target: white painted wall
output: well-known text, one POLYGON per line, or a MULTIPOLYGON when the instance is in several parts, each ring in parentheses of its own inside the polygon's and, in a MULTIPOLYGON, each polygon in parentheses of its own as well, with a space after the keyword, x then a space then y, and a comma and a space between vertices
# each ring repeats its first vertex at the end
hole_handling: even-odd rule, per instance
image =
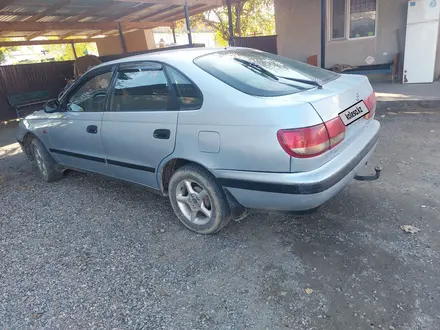
MULTIPOLYGON (((330 42, 326 42, 326 66, 330 67, 336 64, 365 65, 365 59, 369 56, 373 56, 377 64, 382 63, 392 62, 395 54, 400 52, 403 58, 406 26, 407 6, 408 0, 378 0, 377 34, 375 38, 369 39, 349 40, 330 42)), ((305 62, 308 56, 315 55, 320 55, 321 0, 275 0, 275 14, 278 39, 278 53, 283 56, 294 58, 305 62)), ((440 77, 440 33, 437 52, 436 77, 440 77)))

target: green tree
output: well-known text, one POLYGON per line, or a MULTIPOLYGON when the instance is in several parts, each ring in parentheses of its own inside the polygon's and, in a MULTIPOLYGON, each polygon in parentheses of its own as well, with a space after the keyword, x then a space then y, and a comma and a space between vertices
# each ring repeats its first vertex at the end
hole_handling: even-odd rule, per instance
MULTIPOLYGON (((52 56, 55 61, 59 61, 74 60, 74 55, 73 50, 71 44, 55 44, 53 45, 48 45, 44 47, 48 54, 52 56)), ((97 55, 98 53, 97 48, 95 43, 74 43, 77 56, 80 57, 88 54, 92 54, 97 55)))
MULTIPOLYGON (((0 64, 1 64, 6 60, 10 53, 10 52, 18 50, 16 46, 11 46, 13 47, 0 47, 0 64)), ((2 41, 10 41, 13 39, 11 38, 3 38, 2 41)))
MULTIPOLYGON (((232 10, 233 30, 234 36, 242 37, 260 35, 270 35, 275 34, 275 28, 274 7, 273 0, 244 0, 238 2, 232 6, 232 10)), ((216 32, 216 40, 221 44, 227 43, 229 36, 228 13, 227 7, 220 7, 195 16, 191 18, 191 25, 198 25, 202 24, 213 28, 216 32)))

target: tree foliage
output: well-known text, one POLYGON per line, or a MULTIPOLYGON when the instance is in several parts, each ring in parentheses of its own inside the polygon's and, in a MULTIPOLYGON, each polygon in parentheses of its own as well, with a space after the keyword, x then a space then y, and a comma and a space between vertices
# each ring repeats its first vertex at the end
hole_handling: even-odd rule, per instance
MULTIPOLYGON (((20 64, 42 62, 74 60, 74 55, 71 43, 65 44, 58 44, 39 46, 22 46, 4 47, 0 47, 0 65, 8 59, 14 58, 12 52, 18 52, 24 54, 29 54, 29 58, 13 61, 12 64, 20 64)), ((98 55, 97 47, 95 43, 74 43, 77 56, 78 57, 90 54, 98 55)))
MULTIPOLYGON (((17 47, 13 46, 14 47, 0 47, 0 64, 2 64, 7 58, 7 57, 10 53, 11 52, 17 50, 17 47)), ((2 41, 10 41, 13 39, 9 38, 2 38, 2 41)))
MULTIPOLYGON (((52 45, 48 45, 44 47, 47 50, 48 54, 53 55, 53 60, 57 61, 74 60, 74 55, 73 50, 71 44, 56 44, 52 45)), ((90 54, 98 54, 96 44, 94 43, 76 43, 74 44, 77 57, 79 57, 90 54)))
MULTIPOLYGON (((234 36, 241 37, 260 35, 270 35, 275 34, 275 24, 273 0, 244 0, 232 5, 232 10, 233 32, 234 36)), ((204 13, 195 16, 191 18, 191 25, 204 25, 213 28, 216 32, 216 41, 222 43, 227 43, 229 36, 228 11, 226 6, 217 9, 213 9, 204 13)))

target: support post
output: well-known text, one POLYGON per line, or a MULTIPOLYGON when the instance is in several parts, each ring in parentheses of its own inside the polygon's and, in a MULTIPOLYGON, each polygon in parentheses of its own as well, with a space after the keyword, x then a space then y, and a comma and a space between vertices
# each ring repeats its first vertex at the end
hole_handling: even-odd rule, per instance
POLYGON ((123 53, 126 53, 127 51, 125 40, 122 29, 121 23, 118 23, 118 27, 119 35, 121 46, 123 53))
POLYGON ((188 41, 190 46, 193 46, 192 36, 191 32, 191 28, 189 15, 188 6, 187 2, 185 2, 184 9, 185 13, 186 25, 188 36, 188 41))
POLYGON ((321 0, 321 68, 325 69, 326 49, 326 1, 328 0, 321 0))
POLYGON ((174 44, 177 44, 175 29, 175 25, 174 22, 173 22, 171 27, 173 36, 174 44))
POLYGON ((229 46, 234 46, 234 41, 233 39, 234 35, 233 28, 232 11, 231 4, 231 0, 227 0, 226 2, 227 4, 228 14, 228 18, 229 36, 229 46))
POLYGON ((71 46, 73 51, 74 59, 76 60, 77 59, 77 55, 74 43, 72 42, 71 41, 71 46))

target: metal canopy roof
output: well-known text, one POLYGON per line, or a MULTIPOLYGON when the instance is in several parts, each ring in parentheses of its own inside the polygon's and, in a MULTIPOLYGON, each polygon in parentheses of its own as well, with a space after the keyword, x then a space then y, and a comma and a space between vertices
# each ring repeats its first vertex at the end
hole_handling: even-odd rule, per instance
POLYGON ((73 38, 81 36, 88 39, 98 36, 117 35, 119 23, 124 33, 139 29, 149 29, 160 26, 171 26, 174 21, 184 18, 184 3, 188 2, 189 15, 194 15, 226 4, 226 0, 97 0, 0 0, 0 39, 22 37, 29 41, 37 37, 56 37, 70 42, 73 38))

